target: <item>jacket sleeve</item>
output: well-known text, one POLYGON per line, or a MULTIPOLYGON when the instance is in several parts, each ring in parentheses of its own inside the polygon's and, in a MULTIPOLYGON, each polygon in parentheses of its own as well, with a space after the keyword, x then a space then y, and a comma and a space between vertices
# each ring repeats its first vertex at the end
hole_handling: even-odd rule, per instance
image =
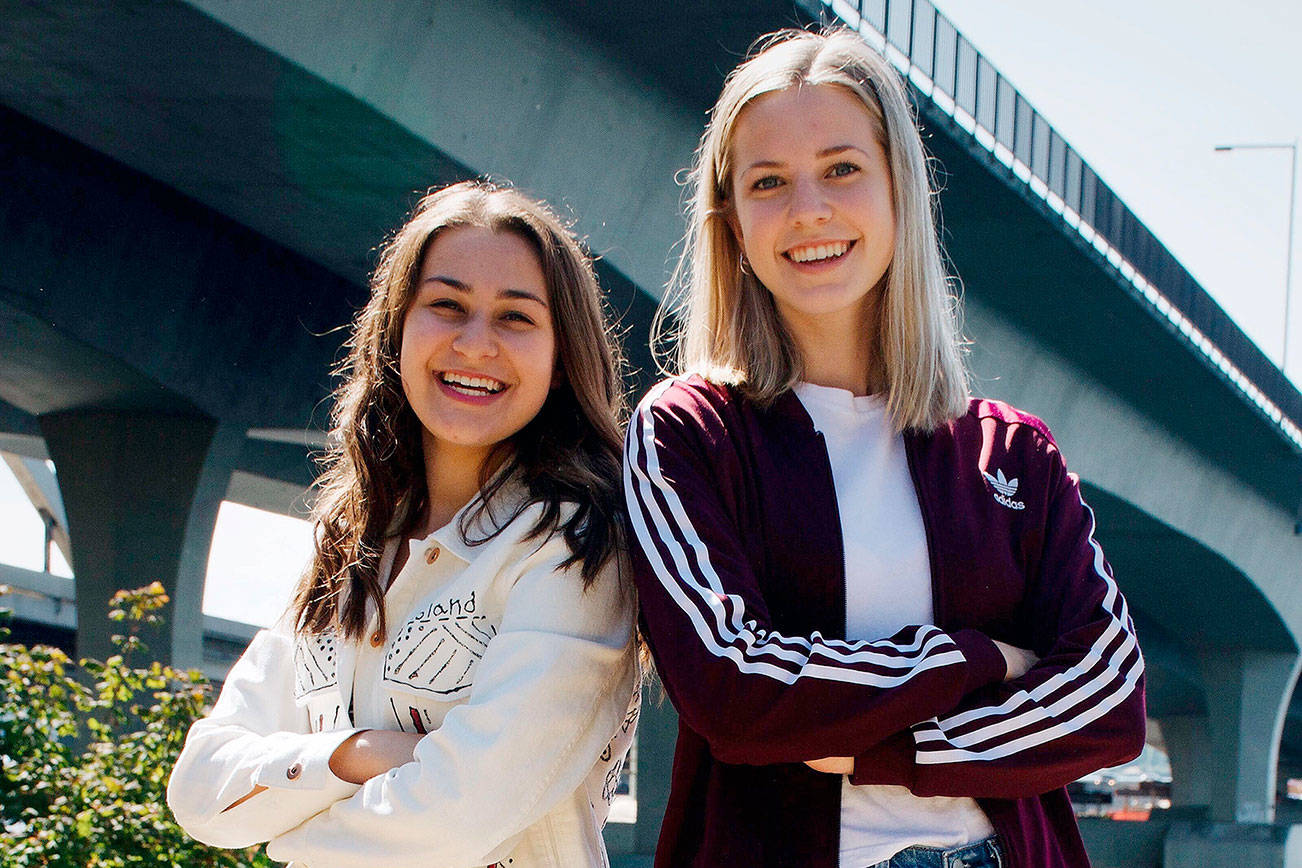
POLYGON ((727 763, 757 765, 803 761, 835 755, 849 756, 912 724, 951 709, 965 693, 1003 678, 1004 659, 989 637, 971 629, 948 634, 933 626, 913 626, 881 641, 843 641, 820 635, 787 635, 774 629, 733 515, 720 494, 728 474, 741 471, 737 451, 713 403, 672 379, 653 389, 634 414, 626 440, 625 485, 633 541, 631 547, 645 633, 667 692, 684 722, 707 741, 714 756, 727 763))
POLYGON ((211 714, 193 724, 168 783, 167 801, 181 827, 196 840, 218 847, 244 847, 269 840, 352 793, 358 788, 334 776, 328 765, 333 750, 357 730, 309 733, 306 711, 295 704, 293 685, 293 638, 288 631, 280 628, 260 631, 230 671, 211 714), (231 807, 253 791, 256 784, 269 788, 231 807))
POLYGON ((1082 498, 1078 479, 1068 471, 1050 441, 1051 498, 1038 575, 1031 586, 1028 610, 1036 653, 1042 658, 1021 678, 983 688, 965 697, 957 706, 857 755, 851 783, 903 785, 917 795, 1021 798, 1051 791, 1096 770, 1130 761, 1142 750, 1145 740, 1144 663, 1127 606, 1096 539, 1094 515, 1082 498))
POLYGON ((270 842, 266 853, 276 861, 301 861, 315 868, 370 868, 377 864, 417 864, 438 868, 482 866, 504 858, 524 830, 579 788, 627 714, 637 672, 631 640, 635 607, 632 590, 619 580, 619 559, 614 557, 586 592, 577 566, 560 569, 570 550, 558 534, 524 560, 507 600, 498 633, 488 643, 467 702, 450 710, 439 727, 420 739, 412 761, 366 782, 357 793, 270 842))

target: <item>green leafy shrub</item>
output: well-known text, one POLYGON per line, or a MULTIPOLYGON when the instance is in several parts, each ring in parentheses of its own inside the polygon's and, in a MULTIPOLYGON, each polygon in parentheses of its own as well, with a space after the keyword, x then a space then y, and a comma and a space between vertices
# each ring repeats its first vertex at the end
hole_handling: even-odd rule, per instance
POLYGON ((0 865, 75 868, 90 866, 272 866, 259 847, 244 851, 218 850, 191 840, 176 824, 165 802, 166 783, 191 722, 202 714, 210 696, 210 686, 197 671, 183 672, 144 659, 147 650, 138 633, 160 624, 159 610, 169 601, 160 583, 115 595, 110 617, 123 623, 125 634, 113 637, 119 653, 104 661, 73 661, 58 648, 0 643, 0 865))

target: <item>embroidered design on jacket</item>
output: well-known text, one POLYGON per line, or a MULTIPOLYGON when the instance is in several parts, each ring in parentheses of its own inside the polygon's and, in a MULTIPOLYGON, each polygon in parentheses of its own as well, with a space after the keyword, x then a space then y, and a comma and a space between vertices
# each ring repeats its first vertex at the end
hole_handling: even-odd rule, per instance
POLYGON ((641 690, 639 685, 634 691, 629 705, 617 731, 603 750, 599 760, 603 763, 614 763, 607 769, 600 796, 608 806, 612 803, 619 790, 623 770, 632 737, 632 732, 639 718, 641 703, 641 690))
POLYGON ((313 732, 332 730, 339 726, 342 709, 338 701, 337 684, 338 680, 337 669, 336 636, 332 630, 322 633, 296 637, 293 646, 294 690, 296 702, 307 707, 309 718, 309 729, 313 732))
POLYGON ((392 643, 385 660, 384 677, 386 682, 444 697, 455 695, 473 684, 472 672, 497 631, 485 615, 477 613, 475 591, 466 596, 442 600, 431 604, 410 616, 392 643))
POLYGON ((412 731, 421 734, 427 734, 429 730, 426 724, 433 724, 430 714, 428 709, 419 709, 414 706, 408 705, 405 716, 398 711, 398 705, 391 696, 389 702, 398 729, 405 732, 412 731))
POLYGON ((994 497, 995 501, 1010 509, 1017 510, 1025 510, 1025 502, 1013 500, 1012 496, 1016 494, 1019 482, 1019 478, 1006 479, 1001 469, 996 469, 996 476, 982 470, 982 474, 995 491, 994 497))
POLYGON ((337 662, 335 635, 332 630, 322 633, 296 637, 294 644, 294 665, 295 679, 294 688, 296 698, 301 699, 337 685, 337 662))

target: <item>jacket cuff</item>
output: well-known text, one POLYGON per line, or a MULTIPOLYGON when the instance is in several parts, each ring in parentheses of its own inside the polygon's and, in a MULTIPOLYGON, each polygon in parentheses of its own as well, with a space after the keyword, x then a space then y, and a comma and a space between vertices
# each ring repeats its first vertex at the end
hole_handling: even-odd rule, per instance
POLYGON ((963 696, 982 687, 1002 682, 1007 674, 1007 667, 1003 655, 991 639, 982 632, 971 629, 963 629, 951 633, 951 637, 959 647, 967 662, 966 679, 962 690, 963 696))
POLYGON ((850 783, 857 786, 870 785, 891 785, 911 787, 915 778, 914 741, 910 730, 904 730, 893 735, 854 758, 854 769, 849 778, 850 783))
POLYGON ((276 789, 319 790, 344 782, 329 769, 329 761, 334 751, 359 729, 345 729, 298 736, 289 741, 281 748, 265 759, 254 774, 254 784, 276 789))

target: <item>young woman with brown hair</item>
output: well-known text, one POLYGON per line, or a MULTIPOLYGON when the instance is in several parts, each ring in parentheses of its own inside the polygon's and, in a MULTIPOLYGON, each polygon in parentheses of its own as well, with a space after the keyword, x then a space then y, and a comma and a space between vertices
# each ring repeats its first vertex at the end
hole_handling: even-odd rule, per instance
POLYGON ((637 714, 633 591, 621 568, 622 504, 618 486, 621 385, 590 259, 548 207, 508 188, 467 181, 427 195, 382 252, 368 303, 356 320, 334 405, 330 452, 315 510, 316 553, 285 619, 258 636, 232 669, 212 713, 193 726, 169 784, 168 801, 186 831, 211 845, 240 847, 267 840, 270 857, 312 866, 600 866, 606 864, 601 832, 637 714))

